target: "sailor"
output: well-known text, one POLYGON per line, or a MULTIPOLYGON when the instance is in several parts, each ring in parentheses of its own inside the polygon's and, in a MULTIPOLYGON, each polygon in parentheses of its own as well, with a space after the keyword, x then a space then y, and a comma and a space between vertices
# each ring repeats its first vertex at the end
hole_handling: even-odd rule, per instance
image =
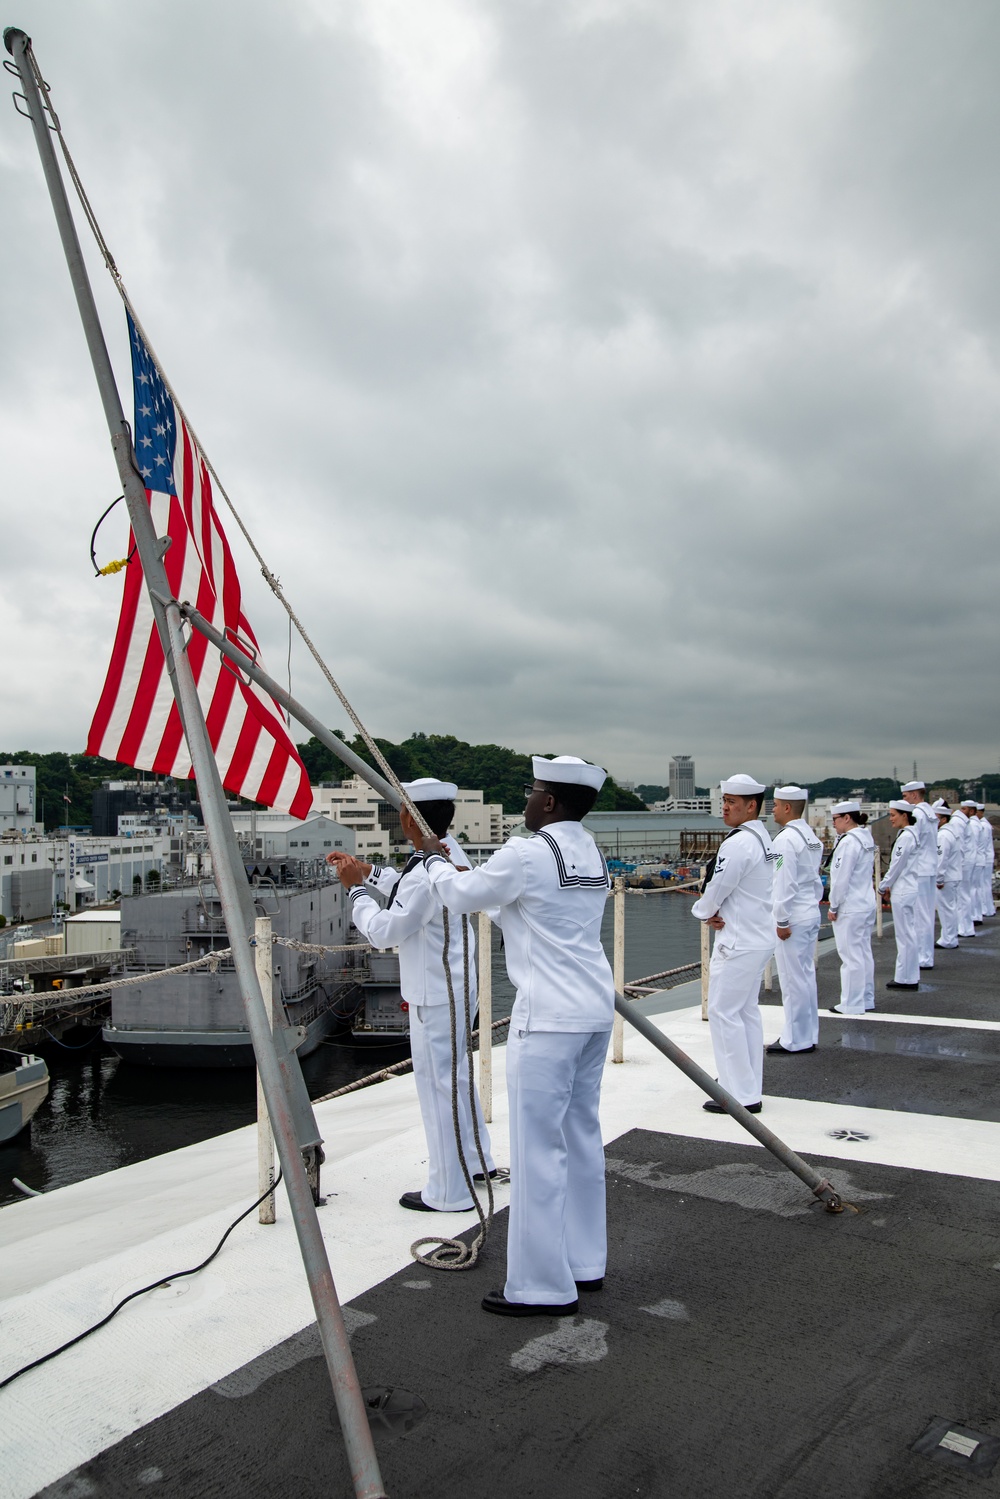
POLYGON ((939 857, 936 889, 938 918, 940 922, 940 935, 935 945, 940 949, 958 948, 958 923, 959 899, 962 875, 962 839, 958 827, 952 827, 952 811, 941 798, 932 805, 938 819, 938 849, 939 857))
POLYGON ((937 841, 938 828, 936 815, 928 803, 925 781, 912 780, 901 787, 902 799, 910 804, 916 820, 914 825, 918 848, 914 872, 917 882, 917 901, 915 912, 919 966, 923 969, 933 968, 936 886, 938 864, 937 841))
POLYGON ((974 900, 974 888, 976 868, 977 836, 972 824, 977 812, 978 804, 972 799, 964 799, 953 815, 952 825, 961 841, 963 853, 962 866, 962 879, 959 892, 958 938, 975 937, 974 900))
POLYGON ((920 969, 917 924, 919 889, 916 867, 919 846, 916 828, 917 816, 912 805, 904 799, 890 801, 889 819, 892 826, 897 832, 889 867, 879 887, 880 893, 890 892, 897 954, 894 977, 885 986, 890 989, 918 990, 920 969))
POLYGON ((977 836, 976 884, 976 910, 980 922, 988 916, 993 916, 995 909, 992 900, 993 834, 992 826, 985 816, 985 803, 976 803, 976 817, 970 825, 977 836))
POLYGON ((600 1290, 606 1267, 605 1163, 598 1110, 605 1056, 614 1016, 614 982, 599 935, 610 881, 605 860, 582 823, 606 778, 604 769, 572 756, 533 757, 534 782, 526 786, 525 825, 534 837, 514 838, 479 868, 463 875, 441 855, 437 839, 425 840, 427 878, 450 912, 460 913, 486 909, 502 928, 507 969, 516 991, 507 1049, 507 1082, 510 1118, 511 1186, 506 1284, 483 1298, 483 1310, 506 1316, 571 1315, 578 1309, 578 1292, 600 1290))
MULTIPOLYGON (((335 853, 327 856, 350 895, 354 926, 375 949, 399 947, 400 989, 409 1011, 413 1071, 428 1150, 428 1177, 424 1188, 404 1193, 399 1205, 417 1211, 466 1211, 475 1207, 458 1156, 453 1107, 457 1107, 463 1152, 469 1172, 478 1180, 485 1179, 475 1142, 470 1106, 466 1030, 474 1012, 477 992, 473 931, 467 931, 469 962, 466 974, 461 923, 453 923, 449 937, 448 962, 456 1008, 457 1097, 453 1099, 451 1022, 447 979, 444 966, 444 928, 441 904, 428 881, 422 852, 416 852, 401 873, 335 853), (389 901, 384 909, 368 890, 376 889, 389 901)), ((458 868, 469 869, 460 844, 445 836, 454 816, 457 785, 432 778, 422 778, 402 785, 458 868)), ((477 1123, 487 1171, 496 1174, 485 1124, 476 1095, 477 1123)), ((419 851, 424 834, 405 807, 400 813, 403 832, 419 851)))
MULTIPOLYGON (((766 788, 750 776, 741 773, 721 782, 723 819, 731 831, 722 843, 701 896, 691 913, 717 931, 709 971, 708 1016, 719 1083, 752 1113, 761 1112, 763 1064, 763 1030, 759 1007, 760 983, 766 963, 774 951, 773 868, 776 858, 767 832, 760 818, 766 788)), ((710 1099, 702 1107, 709 1113, 726 1113, 724 1106, 710 1099)))
POLYGON ((839 1005, 830 1007, 834 1013, 860 1015, 874 1008, 874 963, 871 941, 876 915, 876 901, 873 882, 875 844, 871 833, 866 826, 867 818, 857 801, 847 800, 834 805, 831 810, 834 830, 837 835, 830 866, 829 915, 841 966, 841 996, 839 1005))
POLYGON ((777 858, 774 868, 773 917, 778 940, 775 957, 781 991, 784 1020, 780 1038, 766 1048, 769 1055, 815 1051, 819 1036, 815 949, 820 923, 819 902, 824 892, 819 872, 824 847, 804 817, 809 792, 804 788, 792 785, 775 788, 773 816, 780 829, 772 843, 777 858))

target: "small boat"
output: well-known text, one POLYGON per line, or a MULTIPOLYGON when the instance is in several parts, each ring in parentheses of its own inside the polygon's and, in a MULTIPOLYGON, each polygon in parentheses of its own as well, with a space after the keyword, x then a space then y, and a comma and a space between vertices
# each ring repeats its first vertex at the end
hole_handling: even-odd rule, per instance
POLYGON ((0 1144, 12 1140, 27 1126, 35 1112, 49 1094, 49 1076, 46 1064, 42 1058, 10 1050, 0 1049, 0 1144))

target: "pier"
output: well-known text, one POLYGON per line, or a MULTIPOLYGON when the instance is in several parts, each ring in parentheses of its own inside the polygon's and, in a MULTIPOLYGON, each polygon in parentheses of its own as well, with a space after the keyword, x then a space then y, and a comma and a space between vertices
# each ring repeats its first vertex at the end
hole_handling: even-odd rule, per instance
MULTIPOLYGON (((504 1199, 480 1267, 468 1274, 433 1274, 409 1259, 414 1227, 395 1199, 421 1178, 423 1148, 413 1077, 399 1077, 316 1107, 326 1140, 324 1232, 343 1299, 362 1383, 370 1395, 380 1461, 392 1499, 530 1496, 581 1499, 739 1494, 755 1499, 854 1499, 858 1496, 945 1495, 962 1473, 980 1478, 979 1493, 1000 1493, 1000 1421, 992 1404, 1000 1195, 1000 1113, 993 1084, 1000 1047, 996 922, 956 951, 941 952, 917 994, 885 991, 894 954, 891 937, 877 944, 877 1013, 854 1020, 829 1014, 839 976, 832 942, 820 946, 821 1036, 816 1054, 765 1059, 765 1120, 860 1209, 834 1218, 728 1118, 704 1114, 701 1093, 628 1029, 623 1065, 607 1064, 602 1112, 608 1162, 610 1253, 605 1291, 584 1297, 577 1317, 503 1322, 483 1315, 478 1299, 503 1277, 504 1199)), ((297 1494, 309 1499, 350 1492, 350 1485, 287 1207, 280 1189, 277 1224, 243 1223, 208 1270, 139 1299, 97 1335, 0 1393, 0 1457, 11 1499, 92 1494, 120 1499, 151 1486, 165 1496, 297 1494)), ((6 1350, 0 1375, 88 1325, 129 1289, 199 1261, 256 1193, 256 1139, 251 1127, 68 1187, 0 1211, 0 1316, 6 1350)), ((698 980, 635 1001, 698 1062, 712 1063, 698 980)), ((507 1161, 505 1090, 495 1088, 493 1133, 498 1159, 507 1161)), ((780 1029, 777 990, 762 996, 767 1041, 780 1029)), ((444 1217, 443 1232, 469 1231, 466 1214, 444 1217)))

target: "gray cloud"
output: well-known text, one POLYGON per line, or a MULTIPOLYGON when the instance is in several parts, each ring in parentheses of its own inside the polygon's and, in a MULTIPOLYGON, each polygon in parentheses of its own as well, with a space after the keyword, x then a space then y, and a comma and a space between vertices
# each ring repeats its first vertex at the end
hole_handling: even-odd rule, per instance
MULTIPOLYGON (((1000 213, 992 187, 1000 20, 972 3, 820 4, 595 0, 564 8, 529 0, 383 0, 150 6, 22 0, 19 22, 32 33, 82 172, 154 344, 248 524, 352 698, 375 731, 396 738, 418 728, 601 757, 619 776, 663 780, 670 752, 693 752, 703 779, 738 767, 819 776, 918 763, 931 775, 992 767, 1000 738, 988 675, 1000 579, 995 493, 1000 445, 996 274, 1000 213)), ((0 128, 0 182, 8 215, 0 325, 0 454, 7 563, 0 616, 8 661, 3 740, 42 748, 80 745, 98 693, 116 616, 118 583, 88 579, 89 526, 114 492, 114 475, 28 128, 10 112, 0 128)), ((281 616, 237 543, 250 615, 274 670, 282 669, 287 641, 281 616)), ((338 725, 339 713, 301 649, 292 658, 297 690, 338 725)), ((127 373, 121 314, 101 285, 114 357, 127 373)), ((105 557, 122 544, 121 525, 101 539, 105 557)))

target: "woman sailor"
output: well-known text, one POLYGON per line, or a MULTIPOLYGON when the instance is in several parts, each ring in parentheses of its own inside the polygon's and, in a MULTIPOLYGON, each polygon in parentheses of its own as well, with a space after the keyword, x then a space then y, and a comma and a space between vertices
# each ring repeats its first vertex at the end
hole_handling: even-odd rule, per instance
POLYGON ((890 802, 889 822, 897 831, 889 868, 879 887, 881 893, 890 892, 897 952, 894 978, 886 983, 886 988, 916 990, 919 986, 919 935, 917 921, 917 909, 919 897, 919 883, 917 872, 918 841, 915 826, 916 818, 909 804, 904 799, 890 802))
MULTIPOLYGON (((422 1190, 404 1192, 399 1205, 418 1211, 467 1211, 474 1206, 459 1159, 453 1116, 451 1023, 447 980, 444 967, 444 929, 441 903, 428 881, 422 852, 411 857, 401 873, 364 863, 342 853, 327 856, 351 897, 353 923, 374 948, 399 947, 401 993, 409 1007, 411 1051, 415 1081, 428 1150, 428 1180, 422 1190), (364 888, 366 884, 389 899, 385 910, 364 888)), ((473 1010, 477 991, 473 933, 468 931, 468 974, 465 968, 461 922, 451 923, 448 962, 456 1007, 457 1097, 454 1101, 460 1121, 462 1148, 470 1173, 482 1179, 470 1112, 466 1027, 472 1020, 465 1004, 466 993, 473 1010)), ((458 844, 445 836, 453 819, 457 786, 428 777, 402 785, 459 869, 469 869, 458 844)), ((488 1172, 494 1174, 489 1138, 476 1096, 477 1123, 488 1172)), ((418 849, 424 834, 405 808, 401 813, 403 832, 418 849)))
POLYGON ((874 1007, 874 964, 871 941, 876 914, 876 903, 873 883, 874 839, 865 825, 867 818, 857 801, 843 801, 832 808, 833 827, 837 835, 830 868, 829 913, 841 966, 841 996, 839 1004, 831 1007, 834 1013, 860 1015, 874 1007))
POLYGON ((962 840, 958 827, 951 827, 952 811, 942 799, 932 805, 938 819, 938 872, 936 882, 936 903, 940 926, 940 936, 935 945, 940 949, 958 948, 958 933, 959 901, 962 876, 963 852, 962 840))

